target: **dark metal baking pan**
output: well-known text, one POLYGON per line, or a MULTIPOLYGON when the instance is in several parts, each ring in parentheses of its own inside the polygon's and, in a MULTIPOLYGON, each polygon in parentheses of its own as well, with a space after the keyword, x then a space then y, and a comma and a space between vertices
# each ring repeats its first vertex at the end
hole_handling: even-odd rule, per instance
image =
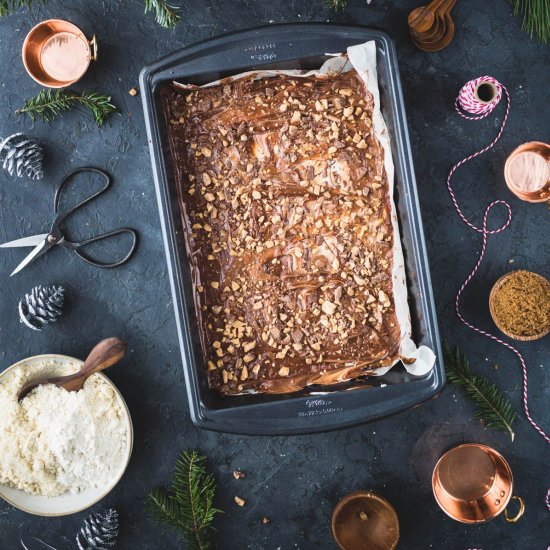
POLYGON ((444 371, 421 219, 395 48, 392 40, 386 33, 366 27, 322 24, 289 24, 261 27, 218 37, 180 50, 143 69, 140 78, 141 90, 166 256, 191 416, 195 425, 207 429, 246 434, 290 434, 322 431, 349 426, 408 409, 436 395, 444 386, 444 371), (396 199, 405 259, 414 339, 417 344, 431 346, 438 358, 435 368, 424 377, 411 377, 399 363, 386 376, 361 379, 329 387, 310 387, 295 394, 223 396, 208 388, 193 302, 190 272, 186 254, 166 126, 159 95, 162 88, 173 80, 186 83, 202 84, 245 71, 265 68, 282 69, 318 69, 327 58, 326 53, 344 52, 348 46, 369 41, 376 41, 382 111, 391 134, 396 176, 396 199))

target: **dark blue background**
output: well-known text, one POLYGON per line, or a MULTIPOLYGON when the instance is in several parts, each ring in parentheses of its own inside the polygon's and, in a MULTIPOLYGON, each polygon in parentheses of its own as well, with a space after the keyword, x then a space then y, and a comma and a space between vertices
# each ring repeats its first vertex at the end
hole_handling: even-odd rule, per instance
MULTIPOLYGON (((497 197, 509 200, 515 213, 511 229, 491 239, 485 263, 465 296, 465 316, 493 331, 486 304, 490 287, 499 276, 513 268, 528 268, 550 277, 549 211, 546 205, 521 203, 507 191, 502 174, 505 156, 520 143, 532 140, 550 141, 549 50, 521 31, 521 23, 506 0, 460 1, 452 12, 458 29, 450 47, 436 54, 417 51, 409 39, 405 16, 421 1, 353 0, 343 14, 335 15, 320 0, 271 2, 247 0, 173 0, 182 7, 182 22, 174 31, 159 28, 149 16, 144 17, 141 0, 50 1, 48 6, 20 12, 0 21, 0 137, 20 130, 41 140, 47 152, 46 178, 42 183, 12 179, 0 173, 0 242, 46 230, 56 181, 71 168, 92 163, 114 173, 116 183, 91 212, 90 223, 105 230, 127 224, 138 229, 142 237, 137 255, 128 265, 113 271, 98 270, 78 262, 68 251, 54 250, 12 280, 8 275, 22 257, 22 251, 3 251, 0 255, 0 371, 23 357, 40 353, 62 353, 82 357, 97 340, 117 333, 131 343, 127 359, 109 373, 128 401, 136 429, 134 455, 124 479, 102 505, 116 506, 121 515, 120 548, 159 549, 179 547, 176 537, 149 522, 142 509, 147 491, 167 481, 179 451, 194 446, 206 454, 219 486, 216 504, 227 512, 217 522, 216 547, 224 550, 333 549, 329 517, 338 499, 359 488, 379 491, 395 505, 401 524, 401 549, 545 549, 550 540, 544 496, 550 483, 547 445, 521 414, 521 372, 515 356, 461 326, 454 313, 454 294, 473 265, 482 241, 459 221, 445 188, 445 177, 452 163, 493 139, 503 115, 503 105, 487 120, 475 123, 461 120, 451 106, 464 81, 489 73, 509 88, 513 107, 503 138, 492 152, 460 171, 454 183, 465 212, 478 224, 486 204, 497 197), (442 337, 466 351, 473 365, 507 391, 519 415, 514 444, 503 434, 485 430, 472 415, 473 408, 454 388, 447 388, 439 399, 398 416, 330 434, 271 438, 235 436, 197 431, 189 420, 140 99, 129 95, 142 66, 182 46, 229 31, 268 23, 328 20, 378 26, 390 32, 397 46, 442 337), (65 17, 99 38, 100 58, 76 87, 109 93, 123 114, 99 131, 85 113, 74 112, 48 125, 18 118, 12 113, 40 88, 25 74, 19 50, 31 26, 48 17, 65 17), (465 526, 449 519, 439 510, 431 494, 430 474, 437 457, 449 446, 467 440, 488 443, 503 453, 513 468, 517 493, 526 499, 527 511, 518 525, 506 524, 502 518, 481 526, 465 526), (65 317, 39 334, 18 323, 17 303, 23 294, 36 284, 64 284, 68 295, 65 317), (246 479, 236 481, 231 474, 235 468, 248 472, 246 479), (235 494, 248 500, 244 509, 233 504, 235 494), (271 518, 271 525, 259 524, 264 514, 271 518)), ((58 519, 31 517, 0 501, 0 549, 18 549, 20 537, 39 536, 60 550, 74 548, 74 535, 87 513, 58 519)), ((550 338, 520 346, 528 361, 532 415, 549 431, 548 395, 550 338)))

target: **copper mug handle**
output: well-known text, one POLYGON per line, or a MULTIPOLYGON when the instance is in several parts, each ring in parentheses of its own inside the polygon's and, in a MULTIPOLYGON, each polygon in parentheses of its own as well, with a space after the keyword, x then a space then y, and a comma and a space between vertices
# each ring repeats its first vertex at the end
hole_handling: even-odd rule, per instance
POLYGON ((523 516, 525 509, 525 505, 524 501, 521 497, 517 496, 513 496, 510 501, 517 500, 519 504, 519 509, 515 516, 510 517, 506 508, 504 512, 505 521, 509 523, 515 523, 523 516))
POLYGON ((93 61, 97 61, 98 57, 98 45, 96 35, 93 35, 92 39, 90 41, 89 39, 90 53, 90 59, 93 61))

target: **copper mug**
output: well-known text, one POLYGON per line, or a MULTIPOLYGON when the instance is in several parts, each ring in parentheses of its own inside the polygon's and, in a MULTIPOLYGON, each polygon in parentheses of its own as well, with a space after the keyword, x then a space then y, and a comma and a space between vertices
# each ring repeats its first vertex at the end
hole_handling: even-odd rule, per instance
POLYGON ((452 518, 463 523, 481 523, 491 520, 503 512, 507 522, 514 523, 523 515, 525 508, 523 499, 513 495, 513 476, 509 465, 502 455, 488 446, 468 443, 452 448, 441 457, 435 466, 432 479, 432 488, 437 502, 444 512, 452 518), (511 517, 506 509, 511 499, 518 502, 519 507, 515 516, 511 517))

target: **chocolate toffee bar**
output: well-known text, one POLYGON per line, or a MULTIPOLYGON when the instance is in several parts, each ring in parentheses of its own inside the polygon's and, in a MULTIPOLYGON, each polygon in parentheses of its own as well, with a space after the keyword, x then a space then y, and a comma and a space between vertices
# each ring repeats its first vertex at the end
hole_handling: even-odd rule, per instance
POLYGON ((400 327, 395 305, 392 278, 395 232, 391 220, 390 188, 384 164, 384 151, 373 129, 373 97, 354 69, 334 75, 313 75, 299 78, 282 74, 262 78, 255 74, 203 88, 184 89, 174 84, 162 91, 194 290, 197 319, 210 387, 228 395, 250 392, 293 392, 311 384, 328 384, 351 379, 384 366, 392 366, 400 357, 400 327))

